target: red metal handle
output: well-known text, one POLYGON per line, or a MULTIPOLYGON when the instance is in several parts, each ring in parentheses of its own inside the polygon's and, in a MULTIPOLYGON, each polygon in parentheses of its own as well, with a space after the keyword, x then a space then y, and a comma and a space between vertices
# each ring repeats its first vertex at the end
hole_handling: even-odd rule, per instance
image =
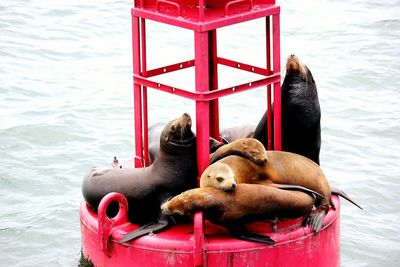
POLYGON ((160 12, 159 8, 160 4, 161 3, 162 3, 173 6, 177 9, 177 15, 180 16, 181 16, 181 9, 179 4, 171 1, 165 0, 157 0, 156 4, 156 8, 157 12, 160 12))
POLYGON ((98 210, 98 241, 100 244, 100 249, 109 257, 111 256, 110 245, 110 233, 113 228, 124 223, 128 222, 127 214, 128 204, 126 198, 121 193, 112 192, 103 197, 99 205, 98 210), (109 218, 106 213, 108 207, 113 200, 119 204, 119 210, 117 214, 114 218, 109 218))
POLYGON ((233 5, 235 5, 241 3, 249 2, 250 7, 249 11, 250 10, 253 8, 253 4, 252 0, 236 0, 228 2, 225 6, 225 16, 228 16, 229 10, 229 8, 233 5))

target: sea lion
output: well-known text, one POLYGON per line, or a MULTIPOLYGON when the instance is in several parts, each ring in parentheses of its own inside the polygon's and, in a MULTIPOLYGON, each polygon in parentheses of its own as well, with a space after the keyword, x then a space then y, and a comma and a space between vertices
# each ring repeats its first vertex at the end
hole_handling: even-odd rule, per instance
POLYGON ((282 140, 282 150, 299 154, 311 159, 319 165, 319 156, 321 144, 321 128, 320 123, 321 117, 321 113, 316 84, 312 74, 308 67, 300 61, 297 56, 292 55, 287 59, 286 68, 286 74, 281 89, 282 140))
POLYGON ((193 189, 184 192, 168 201, 161 206, 162 213, 168 215, 190 215, 197 211, 203 211, 206 219, 215 224, 221 225, 228 229, 234 237, 245 240, 268 244, 276 243, 270 237, 250 232, 245 228, 244 223, 250 222, 254 220, 265 219, 286 218, 295 218, 306 215, 310 212, 314 204, 316 197, 311 190, 295 191, 287 191, 268 186, 255 184, 238 184, 235 190, 231 192, 224 192, 212 187, 205 187, 193 189))
MULTIPOLYGON (((211 165, 202 173, 200 180, 200 187, 214 187, 226 191, 233 191, 238 184, 243 183, 259 184, 272 186, 287 185, 295 185, 304 187, 319 193, 325 197, 315 202, 316 207, 310 214, 309 224, 317 233, 322 227, 325 216, 328 211, 330 206, 334 207, 331 198, 331 190, 328 182, 319 165, 305 157, 294 153, 279 151, 266 151, 262 143, 253 138, 246 138, 237 140, 218 149, 213 155, 210 161, 211 165), (257 164, 254 160, 253 156, 257 159, 261 156, 266 159, 265 164, 257 164), (251 151, 254 153, 238 153, 243 148, 247 151, 251 151), (261 151, 257 156, 256 151, 261 151), (232 176, 233 178, 236 183, 232 182, 232 176)), ((358 205, 348 199, 352 204, 358 205)))
POLYGON ((160 141, 159 143, 160 136, 164 128, 165 124, 161 122, 157 122, 157 123, 151 125, 148 129, 148 147, 149 163, 151 163, 155 161, 160 145, 160 141))
POLYGON ((220 135, 224 143, 229 143, 236 140, 243 138, 252 137, 254 133, 254 128, 255 130, 256 126, 252 124, 242 124, 244 125, 235 126, 227 128, 225 128, 220 131, 220 135))
POLYGON ((214 153, 210 154, 211 163, 213 163, 224 157, 228 155, 237 155, 245 158, 259 165, 262 165, 267 162, 268 158, 267 151, 262 143, 253 138, 242 138, 226 145, 220 146, 214 153))
MULTIPOLYGON (((308 67, 300 61, 298 57, 294 55, 290 55, 287 60, 285 77, 281 89, 281 106, 282 150, 299 154, 311 159, 319 165, 319 158, 321 143, 321 125, 320 127, 321 113, 316 84, 312 74, 308 67)), ((257 125, 246 124, 221 130, 221 136, 225 143, 229 143, 241 138, 250 137, 257 139, 267 148, 268 146, 267 134, 268 116, 268 111, 265 112, 257 125)), ((271 114, 273 117, 273 104, 271 114)), ((274 125, 272 124, 272 131, 274 125)))
MULTIPOLYGON (((159 139, 164 126, 161 122, 157 122, 157 123, 151 125, 148 129, 148 147, 149 163, 151 164, 155 161, 160 145, 159 139)), ((214 152, 220 147, 224 145, 226 143, 221 142, 214 138, 213 137, 209 137, 209 141, 210 153, 214 152)))
POLYGON ((92 170, 84 179, 82 189, 83 195, 87 203, 96 210, 100 201, 105 195, 111 192, 118 192, 122 194, 127 198, 129 206, 129 219, 133 224, 146 225, 130 233, 119 242, 125 242, 138 237, 164 228, 168 226, 168 218, 160 213, 160 205, 167 199, 188 189, 196 187, 197 181, 197 171, 195 134, 191 131, 192 122, 189 115, 185 113, 178 118, 169 122, 164 128, 159 139, 160 147, 156 158, 152 165, 142 168, 122 169, 92 170))

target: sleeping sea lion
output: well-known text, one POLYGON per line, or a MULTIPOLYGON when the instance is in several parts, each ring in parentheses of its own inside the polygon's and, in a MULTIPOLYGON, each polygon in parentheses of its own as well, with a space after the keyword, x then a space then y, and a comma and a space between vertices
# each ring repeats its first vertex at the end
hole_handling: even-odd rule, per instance
POLYGON ((270 237, 250 232, 245 228, 244 224, 254 220, 280 218, 296 218, 308 214, 312 208, 316 198, 312 191, 305 189, 301 191, 288 191, 268 186, 255 184, 238 184, 235 190, 231 192, 224 192, 212 187, 205 187, 192 189, 184 192, 168 201, 161 206, 162 214, 171 215, 189 215, 199 211, 203 211, 206 219, 215 224, 223 226, 229 230, 234 237, 245 240, 268 244, 276 243, 270 237))
POLYGON ((156 159, 151 166, 142 168, 122 169, 92 170, 84 179, 82 189, 83 195, 87 203, 96 210, 100 201, 106 194, 113 192, 118 192, 122 194, 127 198, 129 206, 129 219, 133 224, 146 225, 128 234, 119 242, 125 242, 138 237, 164 228, 168 226, 168 218, 160 213, 160 205, 167 199, 188 189, 196 187, 197 182, 196 139, 194 134, 191 130, 192 121, 189 115, 185 113, 178 118, 169 122, 164 128, 161 134, 159 149, 156 159))
MULTIPOLYGON (((331 190, 328 182, 319 165, 305 157, 294 153, 279 151, 266 151, 262 143, 253 138, 246 138, 237 140, 218 149, 213 155, 210 162, 212 164, 201 174, 200 187, 213 187, 228 191, 234 190, 237 185, 241 183, 261 184, 270 186, 291 185, 295 185, 304 187, 319 193, 325 197, 315 202, 316 208, 311 213, 309 223, 317 233, 322 227, 325 216, 328 211, 330 206, 334 207, 331 198, 331 190), (258 164, 254 160, 253 156, 257 159, 260 157, 266 160, 264 164, 258 164), (244 147, 246 151, 251 151, 254 153, 239 153, 244 147), (235 184, 231 181, 234 176, 235 184), (257 156, 256 151, 261 151, 257 156), (214 162, 219 164, 213 164, 214 162)), ((342 195, 344 197, 357 206, 354 202, 342 195)))

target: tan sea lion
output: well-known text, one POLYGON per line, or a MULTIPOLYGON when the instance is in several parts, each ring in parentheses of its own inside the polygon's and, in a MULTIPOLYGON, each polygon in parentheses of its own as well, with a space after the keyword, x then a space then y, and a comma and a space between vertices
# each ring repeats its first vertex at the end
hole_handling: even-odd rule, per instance
POLYGON ((196 140, 194 133, 191 130, 192 121, 189 115, 185 113, 178 118, 169 122, 164 128, 161 134, 160 139, 159 151, 155 160, 151 166, 142 168, 121 169, 93 170, 84 178, 82 189, 83 196, 88 204, 96 210, 99 203, 104 196, 111 192, 118 192, 122 194, 127 198, 129 206, 129 220, 134 223, 144 226, 130 233, 119 242, 125 242, 149 233, 160 230, 168 226, 168 218, 160 213, 160 205, 169 198, 185 190, 196 187, 197 181, 196 140))
POLYGON ((250 232, 245 228, 244 223, 262 219, 275 218, 296 218, 308 214, 312 208, 316 197, 311 190, 303 189, 304 192, 296 191, 287 191, 268 186, 255 184, 238 184, 235 190, 230 192, 224 192, 212 187, 205 187, 193 189, 184 192, 168 201, 161 206, 162 212, 167 215, 189 215, 199 211, 203 211, 206 218, 214 224, 222 225, 230 231, 232 235, 239 239, 268 244, 273 244, 274 242, 270 237, 250 232))
MULTIPOLYGON (((316 207, 310 214, 309 224, 317 233, 322 228, 324 218, 331 205, 334 208, 331 198, 331 189, 326 178, 318 164, 303 156, 294 153, 279 151, 266 151, 262 143, 253 138, 246 138, 237 140, 218 149, 213 155, 211 159, 211 164, 203 173, 200 180, 200 187, 206 187, 211 186, 226 191, 234 190, 238 184, 243 183, 259 184, 272 186, 291 185, 295 185, 304 187, 319 193, 324 196, 315 203, 316 207), (257 160, 261 158, 267 161, 263 164, 257 164, 257 160), (238 152, 245 147, 245 153, 238 152), (254 153, 246 153, 251 150, 254 153), (259 154, 255 153, 259 150, 259 154), (232 179, 236 182, 235 184, 232 179)), ((347 195, 341 195, 357 206, 347 195)))

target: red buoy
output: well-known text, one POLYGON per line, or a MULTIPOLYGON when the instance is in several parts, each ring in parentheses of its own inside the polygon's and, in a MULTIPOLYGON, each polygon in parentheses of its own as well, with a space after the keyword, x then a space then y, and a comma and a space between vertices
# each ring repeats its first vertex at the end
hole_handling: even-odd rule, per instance
POLYGON ((84 201, 81 202, 80 211, 83 253, 97 266, 175 266, 206 266, 210 267, 235 266, 299 266, 322 267, 339 266, 340 242, 339 213, 340 205, 337 195, 332 197, 337 210, 330 210, 325 218, 324 227, 318 234, 314 234, 311 228, 300 226, 303 218, 279 221, 275 227, 272 222, 257 222, 247 225, 249 229, 255 232, 269 236, 277 242, 273 245, 268 245, 239 240, 234 238, 223 228, 212 224, 206 221, 204 226, 205 232, 205 238, 201 253, 201 262, 195 264, 196 252, 196 241, 193 224, 182 224, 176 225, 165 231, 151 235, 145 236, 130 242, 122 244, 117 243, 125 234, 139 227, 127 222, 126 198, 118 193, 109 193, 101 202, 97 214, 90 210, 84 201), (107 205, 112 201, 117 201, 120 205, 120 210, 117 216, 111 219, 107 217, 106 212, 107 205))
MULTIPOLYGON (((266 107, 268 111, 268 122, 273 122, 273 128, 270 123, 266 130, 268 134, 268 149, 281 150, 280 47, 280 7, 272 0, 136 0, 131 12, 132 18, 135 143, 135 154, 134 165, 138 168, 148 165, 148 146, 147 89, 154 89, 195 101, 196 107, 196 129, 198 172, 202 173, 209 163, 209 136, 219 139, 219 117, 218 98, 265 86, 267 92, 266 107), (259 18, 265 18, 266 57, 264 68, 220 57, 217 53, 217 29, 259 18), (147 70, 146 39, 146 23, 147 19, 191 30, 194 34, 194 52, 195 58, 151 70, 147 70), (218 88, 218 64, 261 75, 260 79, 225 88, 218 88), (161 74, 182 70, 193 66, 195 70, 195 91, 155 81, 155 77, 161 74)), ((330 210, 324 221, 325 226, 318 234, 314 234, 311 228, 301 226, 302 218, 280 221, 275 225, 270 222, 255 222, 247 226, 251 231, 267 235, 277 242, 273 246, 235 239, 223 228, 204 221, 201 211, 195 214, 192 224, 179 224, 159 233, 141 237, 135 240, 122 244, 117 243, 124 235, 139 227, 128 222, 127 217, 127 200, 119 193, 110 193, 102 199, 96 214, 82 200, 80 209, 83 254, 97 266, 290 266, 339 266, 340 254, 340 228, 339 224, 340 204, 337 196, 332 197, 337 210, 330 210), (121 207, 115 218, 108 218, 105 211, 110 201, 117 201, 121 207)))

